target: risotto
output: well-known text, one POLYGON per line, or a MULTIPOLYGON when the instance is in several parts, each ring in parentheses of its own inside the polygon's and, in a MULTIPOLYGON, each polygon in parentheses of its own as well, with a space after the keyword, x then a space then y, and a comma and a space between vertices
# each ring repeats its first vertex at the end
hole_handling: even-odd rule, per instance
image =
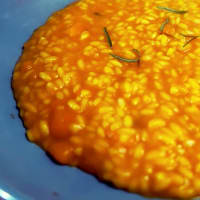
POLYGON ((78 167, 90 173, 94 174, 102 180, 110 182, 117 187, 121 188, 147 196, 177 198, 190 198, 200 195, 200 56, 200 4, 198 0, 165 0, 80 0, 53 14, 44 25, 34 31, 33 35, 24 45, 24 50, 14 70, 12 82, 14 93, 27 133, 28 140, 37 144, 52 156, 59 163, 78 167))

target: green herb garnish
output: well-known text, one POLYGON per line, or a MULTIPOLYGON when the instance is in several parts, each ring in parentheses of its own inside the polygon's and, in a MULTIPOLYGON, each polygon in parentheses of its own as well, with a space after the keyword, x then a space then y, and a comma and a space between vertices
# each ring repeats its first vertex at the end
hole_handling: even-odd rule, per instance
POLYGON ((106 27, 104 27, 103 31, 104 29, 104 33, 108 42, 109 46, 112 47, 112 41, 106 27))
POLYGON ((169 37, 176 39, 173 35, 163 32, 163 34, 169 37))
POLYGON ((184 14, 188 12, 189 11, 183 10, 177 10, 165 7, 161 6, 157 6, 157 8, 163 10, 174 13, 179 14, 184 14))
POLYGON ((160 33, 163 33, 165 27, 169 22, 169 18, 168 18, 161 24, 160 29, 160 33))
POLYGON ((134 52, 135 52, 138 58, 136 59, 129 59, 116 55, 111 53, 110 55, 114 58, 124 62, 130 63, 134 63, 138 62, 139 64, 140 60, 140 52, 136 49, 131 50, 134 52))
POLYGON ((192 35, 180 33, 180 35, 184 36, 185 37, 200 37, 198 36, 192 35))
POLYGON ((184 48, 186 46, 191 42, 199 37, 200 36, 190 35, 180 33, 180 35, 181 35, 187 38, 191 38, 187 41, 186 42, 183 46, 184 48))
POLYGON ((186 42, 183 46, 184 47, 188 45, 189 43, 198 38, 198 36, 194 36, 186 42))
POLYGON ((131 63, 135 63, 139 61, 139 59, 130 59, 124 58, 122 57, 111 53, 110 55, 114 58, 124 62, 131 63))

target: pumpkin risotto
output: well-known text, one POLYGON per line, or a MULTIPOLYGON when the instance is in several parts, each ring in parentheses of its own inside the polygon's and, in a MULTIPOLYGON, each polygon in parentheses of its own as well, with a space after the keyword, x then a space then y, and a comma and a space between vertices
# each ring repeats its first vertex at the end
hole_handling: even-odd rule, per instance
POLYGON ((200 37, 200 5, 199 0, 165 0, 80 0, 53 14, 44 25, 35 31, 30 39, 25 43, 23 53, 15 67, 12 83, 14 93, 27 133, 28 139, 41 147, 60 163, 78 167, 96 175, 101 179, 111 182, 117 187, 148 196, 179 198, 190 198, 200 195, 200 37))

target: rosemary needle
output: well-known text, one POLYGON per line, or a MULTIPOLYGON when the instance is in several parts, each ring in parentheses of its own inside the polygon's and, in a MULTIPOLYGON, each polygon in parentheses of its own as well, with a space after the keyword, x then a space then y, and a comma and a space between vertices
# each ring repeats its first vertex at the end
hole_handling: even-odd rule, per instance
POLYGON ((114 58, 124 62, 130 63, 134 63, 139 62, 139 58, 135 59, 130 59, 124 58, 122 57, 111 53, 110 55, 114 58))
POLYGON ((161 24, 160 29, 160 33, 163 33, 165 27, 169 22, 169 18, 168 18, 161 24))
POLYGON ((180 33, 180 35, 184 36, 185 37, 200 37, 198 36, 192 35, 180 33))
POLYGON ((109 46, 112 47, 112 41, 106 27, 104 27, 103 31, 104 29, 104 33, 108 42, 109 46))
POLYGON ((189 11, 183 10, 176 10, 174 9, 161 6, 157 6, 157 8, 163 10, 174 13, 179 14, 184 14, 188 12, 189 11))
POLYGON ((190 35, 180 33, 180 35, 181 35, 187 38, 189 37, 190 39, 187 41, 186 42, 183 46, 184 48, 186 46, 191 42, 199 37, 200 36, 190 35))
POLYGON ((186 42, 183 46, 184 47, 188 45, 189 43, 198 38, 198 36, 194 36, 186 42))

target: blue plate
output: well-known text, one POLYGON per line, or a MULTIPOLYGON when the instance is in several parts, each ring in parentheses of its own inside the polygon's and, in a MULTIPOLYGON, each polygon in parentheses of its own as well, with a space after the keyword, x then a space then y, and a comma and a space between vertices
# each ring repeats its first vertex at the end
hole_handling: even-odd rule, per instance
POLYGON ((18 114, 10 85, 11 78, 13 69, 17 60, 20 55, 23 44, 31 35, 34 29, 43 24, 51 13, 63 7, 72 1, 68 0, 2 0, 0 3, 0 96, 0 183, 0 199, 13 200, 30 200, 34 199, 39 200, 121 200, 144 200, 143 197, 113 188, 99 181, 94 177, 75 168, 57 165, 51 161, 41 149, 35 145, 27 141, 25 137, 25 130, 19 117, 18 114))

